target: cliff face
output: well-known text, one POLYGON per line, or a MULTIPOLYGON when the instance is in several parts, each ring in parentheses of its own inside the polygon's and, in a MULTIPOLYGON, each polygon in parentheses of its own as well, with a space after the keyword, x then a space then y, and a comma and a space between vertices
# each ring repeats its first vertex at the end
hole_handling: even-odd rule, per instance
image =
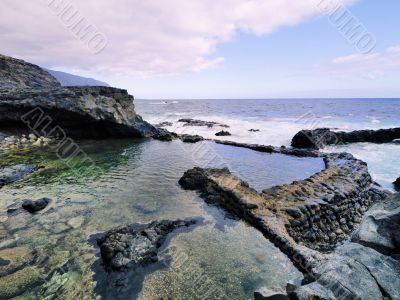
POLYGON ((22 88, 30 87, 34 88, 47 87, 57 87, 61 85, 55 78, 38 66, 29 63, 21 60, 6 56, 0 54, 0 88, 6 88, 8 89, 17 87, 22 88))
POLYGON ((116 137, 153 137, 169 141, 173 137, 165 130, 156 128, 146 122, 135 112, 133 102, 134 98, 125 90, 108 87, 61 87, 57 80, 37 66, 12 58, 0 56, 0 128, 18 127, 45 136, 60 135, 60 131, 71 137, 97 138, 116 137))

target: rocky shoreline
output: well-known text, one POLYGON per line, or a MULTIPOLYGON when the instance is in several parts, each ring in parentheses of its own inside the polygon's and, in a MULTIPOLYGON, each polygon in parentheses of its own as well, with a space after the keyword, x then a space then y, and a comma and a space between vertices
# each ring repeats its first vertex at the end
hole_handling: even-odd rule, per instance
MULTIPOLYGON (((277 186, 258 192, 242 179, 232 175, 229 169, 205 169, 196 167, 185 172, 179 182, 184 189, 198 191, 207 203, 218 206, 257 229, 287 256, 305 277, 288 283, 285 291, 274 291, 264 288, 255 293, 255 299, 293 299, 300 300, 323 299, 383 299, 400 300, 400 193, 392 194, 383 190, 372 180, 366 163, 347 153, 323 153, 316 151, 326 145, 341 143, 364 142, 385 143, 400 138, 400 128, 376 131, 334 132, 328 129, 303 130, 293 138, 292 147, 279 147, 214 140, 218 144, 266 153, 275 153, 299 157, 318 157, 324 159, 325 169, 304 180, 277 186)), ((38 67, 23 61, 0 55, 0 132, 0 151, 17 151, 40 146, 45 151, 55 143, 60 144, 72 138, 151 138, 167 141, 179 138, 186 143, 195 143, 207 140, 198 135, 178 135, 157 127, 171 126, 165 122, 152 127, 134 111, 133 98, 126 90, 108 87, 62 87, 50 74, 38 67)), ((142 280, 146 270, 153 270, 159 262, 159 253, 171 235, 193 227, 198 219, 172 220, 122 226, 93 236, 100 254, 93 270, 98 284, 96 292, 106 298, 117 294, 121 297, 136 294, 139 286, 131 287, 129 283, 133 280, 137 283, 142 280)), ((6 278, 0 286, 5 287, 1 297, 14 297, 23 293, 10 283, 20 271, 24 272, 24 288, 43 283, 28 263, 20 262, 21 268, 12 269, 12 261, 0 257, 0 267, 13 270, 0 275, 6 278), (6 290, 7 285, 13 286, 6 290)), ((36 165, 19 164, 0 167, 0 187, 22 180, 40 168, 36 165)), ((51 207, 51 199, 38 197, 36 201, 27 200, 6 213, 19 216, 22 208, 36 217, 51 207)), ((230 126, 216 122, 191 119, 180 119, 184 126, 196 126, 229 128, 230 126)), ((84 222, 82 216, 74 216, 54 234, 79 226, 84 222)), ((15 246, 0 242, 0 250, 10 256, 10 252, 15 246)), ((229 132, 222 130, 216 136, 229 136, 229 132)), ((400 178, 393 185, 400 189, 400 178)))
POLYGON ((337 131, 333 131, 327 128, 318 128, 320 129, 308 130, 302 130, 295 135, 292 140, 291 145, 297 148, 307 148, 320 149, 327 145, 335 145, 366 142, 373 143, 388 143, 400 138, 400 128, 396 128, 373 130, 360 130, 348 132, 337 131))
POLYGON ((247 222, 259 230, 271 241, 292 259, 293 263, 303 272, 305 278, 294 283, 288 283, 287 291, 273 291, 265 289, 256 292, 256 299, 342 299, 340 295, 346 295, 347 299, 400 299, 399 280, 392 281, 388 278, 400 278, 400 265, 398 254, 400 250, 399 238, 397 229, 400 224, 399 194, 390 195, 373 187, 369 175, 355 178, 353 183, 347 182, 346 193, 360 196, 355 202, 348 199, 334 182, 330 183, 325 176, 328 172, 333 177, 341 176, 347 181, 355 174, 348 177, 344 174, 352 169, 333 163, 332 159, 340 160, 349 159, 348 164, 358 164, 347 154, 339 154, 334 158, 330 155, 327 161, 327 169, 300 183, 277 187, 258 193, 249 187, 247 183, 234 176, 226 169, 207 169, 195 168, 186 172, 179 182, 185 189, 198 190, 208 203, 216 204, 247 222), (317 188, 310 193, 308 182, 317 187, 321 186, 328 191, 336 191, 330 202, 321 199, 322 191, 317 188), (362 215, 372 203, 376 203, 371 209, 352 239, 351 243, 339 244, 349 238, 353 230, 362 219, 362 215), (305 197, 295 194, 302 190, 310 197, 296 203, 297 197, 305 197), (359 199, 363 199, 363 203, 354 219, 352 216, 359 199), (334 252, 326 253, 320 252, 321 247, 326 250, 326 242, 334 252), (321 231, 321 227, 328 227, 325 234, 317 238, 321 231), (372 230, 371 222, 375 224, 376 231, 372 230), (363 289, 364 283, 369 289, 363 289), (384 249, 383 253, 375 251, 384 249), (387 209, 382 211, 382 205, 387 209), (375 221, 378 216, 381 221, 375 221), (360 181, 364 182, 359 186, 360 181))

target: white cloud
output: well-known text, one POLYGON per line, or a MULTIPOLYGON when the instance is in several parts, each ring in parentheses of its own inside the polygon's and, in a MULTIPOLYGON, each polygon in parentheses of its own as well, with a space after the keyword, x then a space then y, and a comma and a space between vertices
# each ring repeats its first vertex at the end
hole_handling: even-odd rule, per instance
MULTIPOLYGON (((215 50, 218 44, 231 41, 239 30, 258 35, 268 34, 283 26, 292 26, 310 17, 320 13, 318 4, 320 0, 171 0, 101 0, 71 1, 74 7, 109 39, 107 46, 100 54, 94 55, 74 35, 47 6, 49 2, 57 3, 63 0, 43 0, 37 1, 15 0, 3 0, 1 5, 0 20, 0 52, 6 54, 20 57, 47 67, 64 68, 142 77, 176 74, 184 72, 195 72, 214 67, 223 62, 223 58, 216 55, 215 50)), ((340 0, 345 5, 353 0, 340 0)))
POLYGON ((374 80, 384 76, 388 71, 400 71, 400 46, 393 46, 380 53, 364 54, 353 54, 351 55, 338 57, 333 59, 331 64, 322 69, 323 73, 342 76, 357 75, 366 79, 374 80))
POLYGON ((356 53, 358 54, 347 55, 349 56, 343 56, 335 58, 332 62, 339 65, 342 64, 356 63, 370 61, 376 58, 378 55, 377 53, 371 54, 360 54, 356 53))

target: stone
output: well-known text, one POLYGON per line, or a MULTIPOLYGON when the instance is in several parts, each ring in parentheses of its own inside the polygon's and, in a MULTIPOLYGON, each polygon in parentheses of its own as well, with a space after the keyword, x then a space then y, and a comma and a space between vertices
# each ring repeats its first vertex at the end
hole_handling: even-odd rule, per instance
POLYGON ((400 177, 396 179, 397 180, 393 182, 393 184, 396 190, 400 192, 400 177))
POLYGON ((385 200, 374 204, 366 214, 360 225, 352 237, 352 241, 374 249, 379 252, 387 255, 400 254, 400 194, 396 193, 385 200))
POLYGON ((25 200, 22 205, 22 207, 26 210, 31 213, 35 213, 40 211, 46 208, 47 206, 51 201, 51 199, 47 198, 42 198, 35 201, 29 200, 25 200))
POLYGON ((312 130, 301 130, 294 136, 291 143, 292 147, 301 148, 309 148, 318 149, 322 148, 326 145, 331 145, 353 143, 363 142, 378 143, 389 143, 400 138, 400 127, 396 128, 373 130, 362 130, 347 132, 336 132, 332 131, 328 128, 320 128, 312 130))
POLYGON ((219 136, 231 136, 231 133, 227 131, 221 131, 219 132, 218 132, 214 135, 219 136))
POLYGON ((203 141, 204 139, 203 137, 198 135, 194 135, 182 134, 181 136, 180 134, 180 139, 185 143, 196 143, 200 141, 203 141))
POLYGON ((302 300, 333 300, 337 300, 337 299, 333 293, 329 290, 323 286, 316 282, 315 282, 302 286, 293 292, 289 294, 291 298, 291 299, 302 300))
POLYGON ((101 255, 104 267, 108 271, 115 271, 120 272, 134 269, 138 266, 145 266, 158 260, 158 250, 162 245, 168 234, 179 228, 192 226, 197 222, 194 220, 179 220, 175 221, 155 221, 149 224, 134 224, 111 230, 105 233, 103 237, 97 239, 97 243, 100 248, 101 255))
POLYGON ((85 220, 84 217, 80 216, 81 217, 75 217, 69 220, 68 221, 67 223, 71 228, 76 229, 81 227, 85 220))
POLYGON ((247 131, 252 132, 260 132, 260 130, 258 129, 250 129, 247 131))
POLYGON ((23 269, 9 275, 2 277, 0 281, 0 299, 9 299, 17 296, 22 294, 33 287, 37 286, 43 282, 43 280, 39 272, 36 268, 32 267, 27 267, 23 269))
POLYGON ((369 273, 376 282, 381 290, 382 290, 384 295, 388 295, 390 299, 400 299, 400 262, 389 256, 385 256, 371 248, 365 247, 359 244, 354 243, 350 243, 343 246, 336 251, 336 253, 349 257, 366 267, 369 273))
POLYGON ((167 127, 173 126, 173 123, 172 122, 164 121, 166 122, 162 122, 155 125, 154 126, 158 128, 167 127))
POLYGON ((12 166, 10 167, 0 168, 0 188, 5 185, 8 184, 18 181, 24 178, 31 173, 32 173, 38 169, 38 167, 33 165, 27 165, 21 164, 19 165, 12 166))
POLYGON ((263 288, 260 289, 254 292, 254 299, 257 300, 287 300, 289 299, 286 293, 282 291, 277 291, 263 287, 263 288))
POLYGON ((225 128, 229 128, 229 126, 227 125, 212 121, 207 121, 192 119, 188 118, 186 119, 182 119, 178 120, 178 122, 185 123, 184 126, 202 126, 211 128, 215 126, 223 127, 225 128))

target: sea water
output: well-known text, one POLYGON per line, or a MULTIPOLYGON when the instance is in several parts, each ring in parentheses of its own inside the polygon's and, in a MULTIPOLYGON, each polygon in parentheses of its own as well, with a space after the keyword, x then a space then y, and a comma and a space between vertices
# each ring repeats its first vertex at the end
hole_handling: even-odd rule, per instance
MULTIPOLYGON (((154 124, 166 121, 172 122, 172 126, 164 127, 178 133, 199 134, 207 138, 216 138, 215 133, 221 130, 227 130, 233 135, 225 137, 218 137, 218 139, 229 140, 240 142, 279 146, 283 145, 289 146, 293 136, 301 129, 313 129, 325 127, 343 131, 400 127, 400 99, 280 99, 250 100, 228 99, 224 100, 169 100, 165 101, 155 100, 136 100, 136 109, 144 118, 154 124), (231 126, 227 129, 217 126, 211 128, 184 126, 184 123, 176 122, 182 118, 191 118, 209 121, 214 121, 231 126), (257 132, 249 132, 250 129, 261 130, 257 132)), ((386 188, 392 189, 392 182, 400 176, 400 144, 383 144, 359 143, 337 147, 329 147, 323 151, 346 151, 367 162, 372 176, 376 180, 386 188)))

